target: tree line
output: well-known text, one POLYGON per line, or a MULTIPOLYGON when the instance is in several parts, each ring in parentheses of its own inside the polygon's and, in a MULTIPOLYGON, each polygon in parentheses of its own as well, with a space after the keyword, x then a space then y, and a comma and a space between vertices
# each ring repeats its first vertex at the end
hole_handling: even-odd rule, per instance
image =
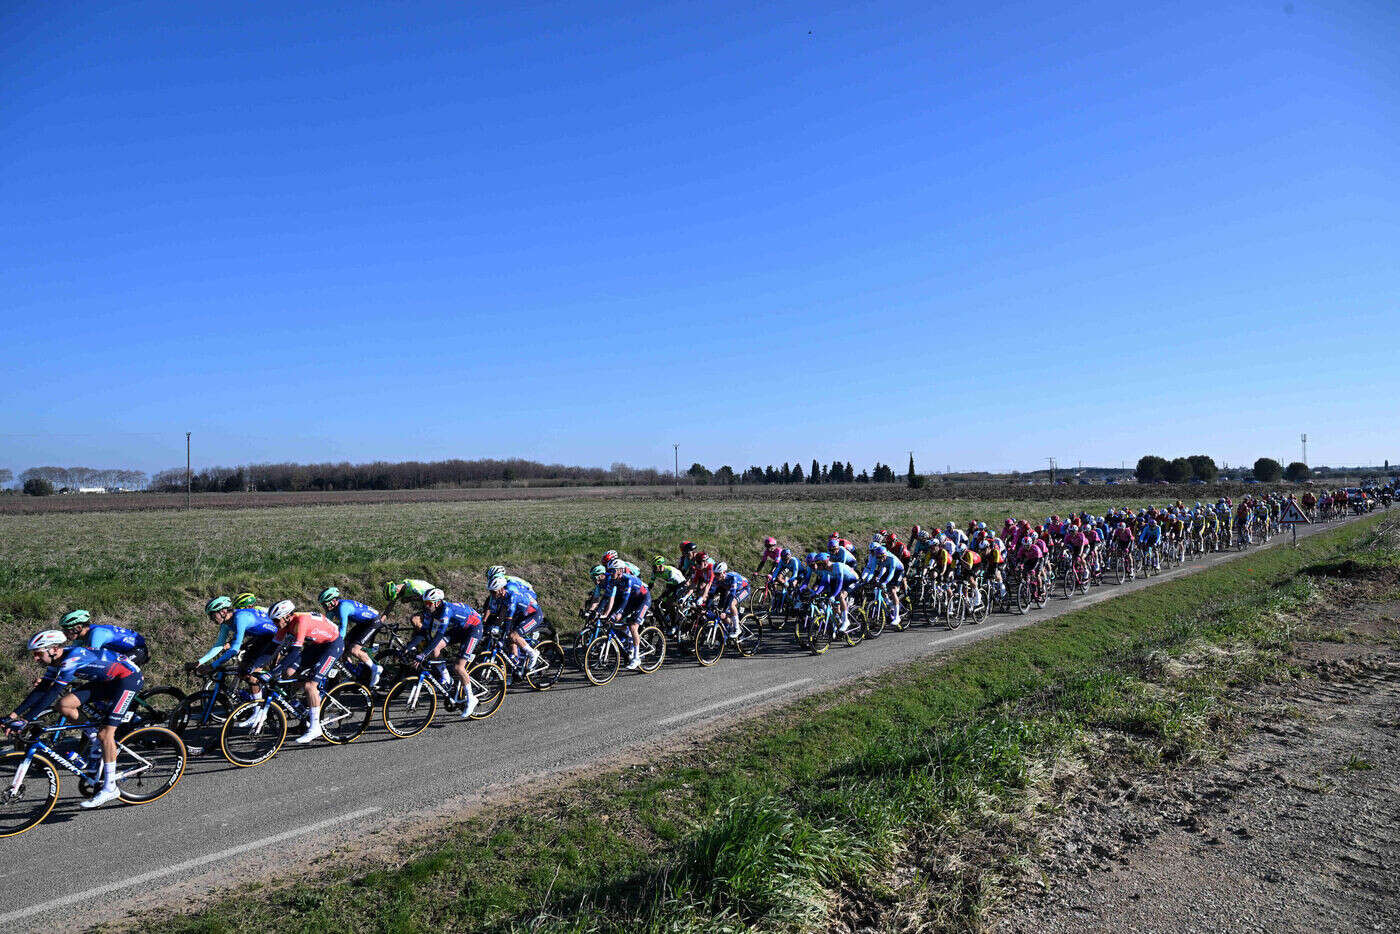
POLYGON ((699 485, 766 484, 888 483, 897 482, 898 478, 890 466, 877 461, 872 471, 863 470, 857 475, 851 462, 834 461, 827 465, 814 458, 809 469, 805 471, 801 463, 784 462, 780 468, 770 464, 766 467, 750 466, 737 474, 731 465, 724 465, 713 471, 697 461, 684 474, 690 481, 699 485))
MULTIPOLYGON (((63 488, 102 487, 106 489, 141 489, 147 485, 147 476, 143 471, 120 468, 102 468, 41 466, 28 468, 20 473, 18 478, 25 492, 35 495, 49 494, 63 488)), ((10 469, 0 469, 0 487, 6 486, 16 478, 10 469)))
MULTIPOLYGON (((1220 472, 1213 459, 1205 455, 1196 455, 1168 460, 1156 455, 1146 455, 1139 459, 1135 471, 1136 478, 1142 483, 1154 483, 1160 481, 1175 483, 1197 480, 1208 482, 1216 480, 1220 472)), ((1276 459, 1261 457, 1255 461, 1252 467, 1252 478, 1261 482, 1276 482, 1282 478, 1292 482, 1300 482, 1311 477, 1311 470, 1306 464, 1298 461, 1292 462, 1285 468, 1276 459)))

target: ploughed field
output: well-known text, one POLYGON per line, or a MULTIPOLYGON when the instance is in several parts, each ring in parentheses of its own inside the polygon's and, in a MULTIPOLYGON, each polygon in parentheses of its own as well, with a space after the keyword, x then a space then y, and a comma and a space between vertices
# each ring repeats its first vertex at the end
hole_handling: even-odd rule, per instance
MULTIPOLYGON (((674 558, 680 541, 689 538, 746 574, 756 563, 759 539, 770 533, 792 547, 815 548, 834 530, 861 541, 877 526, 908 533, 909 526, 978 519, 999 525, 1006 516, 1039 517, 1080 508, 1071 501, 894 499, 886 501, 853 500, 833 490, 834 496, 773 499, 769 497, 547 499, 299 506, 281 508, 59 513, 3 516, 0 528, 0 640, 18 650, 24 638, 68 609, 81 607, 140 629, 152 644, 147 684, 168 680, 184 661, 203 653, 216 631, 203 616, 202 603, 213 594, 252 590, 266 602, 287 597, 309 609, 321 587, 334 583, 348 595, 383 607, 379 587, 389 578, 421 577, 442 586, 451 598, 476 603, 484 592, 483 569, 501 563, 537 585, 548 616, 567 627, 588 585, 587 572, 605 549, 614 548, 641 565, 658 552, 674 558)), ((0 687, 13 696, 33 674, 25 652, 0 652, 0 687)), ((1127 489, 1122 504, 1137 505, 1148 490, 1127 489)), ((1085 508, 1104 509, 1102 500, 1085 508)))

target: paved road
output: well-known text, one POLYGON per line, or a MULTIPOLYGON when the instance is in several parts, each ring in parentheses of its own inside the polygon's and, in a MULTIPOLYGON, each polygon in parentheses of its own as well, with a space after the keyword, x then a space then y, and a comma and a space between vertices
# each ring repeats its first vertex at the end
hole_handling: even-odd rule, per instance
MULTIPOLYGON (((351 842, 364 846, 430 811, 459 811, 523 778, 605 760, 657 738, 704 726, 762 703, 784 700, 925 655, 1010 631, 1149 585, 1143 581, 1121 586, 1108 585, 1068 601, 1056 597, 1045 609, 1023 616, 992 616, 986 624, 945 631, 921 626, 849 649, 837 645, 821 658, 795 651, 789 639, 777 639, 751 660, 726 657, 714 668, 702 669, 692 661, 669 664, 653 676, 623 675, 606 687, 593 687, 572 671, 551 693, 513 693, 493 719, 478 723, 441 722, 417 738, 398 740, 375 728, 351 746, 287 747, 272 761, 255 769, 233 769, 218 756, 194 759, 180 787, 147 807, 110 807, 94 814, 79 811, 72 776, 64 775, 67 793, 45 824, 21 836, 0 841, 0 929, 33 929, 92 924, 156 902, 152 892, 200 894, 221 886, 255 879, 260 872, 351 842)), ((1234 555, 1214 557, 1153 579, 1156 583, 1231 559, 1234 555)), ((1306 526, 1299 538, 1338 526, 1306 526)))

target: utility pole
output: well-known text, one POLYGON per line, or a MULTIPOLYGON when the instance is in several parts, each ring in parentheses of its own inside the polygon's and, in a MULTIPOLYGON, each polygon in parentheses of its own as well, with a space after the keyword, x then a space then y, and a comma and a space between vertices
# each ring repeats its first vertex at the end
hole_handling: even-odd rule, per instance
POLYGON ((186 505, 187 509, 191 508, 191 490, 192 486, 191 473, 190 440, 192 432, 186 431, 187 451, 187 501, 186 505))
POLYGON ((1302 452, 1302 461, 1306 466, 1307 462, 1307 437, 1306 433, 1301 434, 1302 452))
POLYGON ((678 458, 678 443, 673 443, 674 464, 673 479, 673 485, 678 486, 678 479, 679 475, 678 466, 679 461, 678 458))
POLYGON ((1049 463, 1050 481, 1051 485, 1054 485, 1055 481, 1056 462, 1054 457, 1048 457, 1046 458, 1049 463))

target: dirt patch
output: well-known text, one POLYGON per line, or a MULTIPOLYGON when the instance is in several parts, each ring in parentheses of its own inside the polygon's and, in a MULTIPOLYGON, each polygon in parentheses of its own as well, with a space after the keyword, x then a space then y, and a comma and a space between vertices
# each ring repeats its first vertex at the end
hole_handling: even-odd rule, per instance
POLYGON ((1260 689, 1249 695, 1255 727, 1218 761, 1203 769, 1094 778, 1088 772, 1041 841, 1034 862, 990 929, 1003 932, 1274 931, 1391 931, 1400 929, 1400 715, 1400 651, 1396 621, 1400 603, 1379 600, 1325 614, 1324 638, 1299 642, 1289 660, 1305 676, 1294 682, 1260 689))

